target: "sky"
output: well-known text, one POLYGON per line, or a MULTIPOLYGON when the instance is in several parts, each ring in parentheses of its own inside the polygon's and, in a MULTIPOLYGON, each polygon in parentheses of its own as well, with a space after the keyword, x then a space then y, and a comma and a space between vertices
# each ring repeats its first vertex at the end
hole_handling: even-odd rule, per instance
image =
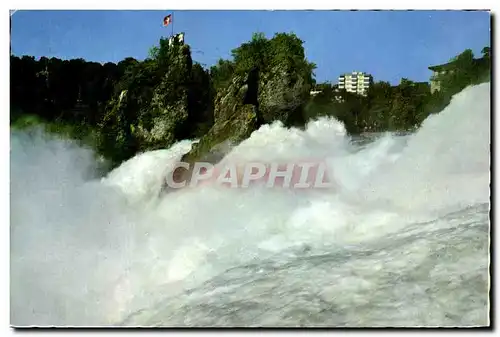
MULTIPOLYGON (((478 58, 482 48, 490 45, 490 12, 454 11, 173 11, 173 27, 174 33, 185 32, 185 42, 191 46, 193 59, 207 67, 216 63, 219 58, 230 58, 232 49, 249 40, 254 32, 262 32, 270 39, 276 32, 293 32, 303 40, 307 59, 318 66, 315 71, 317 82, 329 81, 336 82, 339 75, 347 72, 362 71, 372 74, 375 81, 388 81, 396 85, 403 77, 416 81, 428 81, 431 74, 428 66, 445 63, 469 47, 478 58)), ((63 59, 82 58, 88 61, 105 62, 118 62, 126 57, 133 57, 140 60, 146 58, 151 47, 158 44, 159 38, 171 35, 172 26, 162 27, 163 17, 172 11, 126 11, 122 10, 106 11, 16 11, 12 17, 12 53, 18 56, 22 55, 56 57, 63 59)))

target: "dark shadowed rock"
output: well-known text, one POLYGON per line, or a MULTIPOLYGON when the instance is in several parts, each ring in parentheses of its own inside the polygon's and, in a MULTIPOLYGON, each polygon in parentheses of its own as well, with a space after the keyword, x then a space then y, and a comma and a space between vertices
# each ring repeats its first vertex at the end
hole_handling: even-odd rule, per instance
POLYGON ((293 72, 289 65, 284 64, 280 64, 270 69, 268 73, 262 74, 259 83, 258 99, 259 105, 259 111, 265 123, 271 123, 275 121, 280 121, 287 125, 292 125, 303 124, 302 117, 302 109, 310 96, 310 89, 311 87, 303 77, 293 72))
MULTIPOLYGON (((214 118, 214 124, 210 130, 202 137, 198 143, 194 144, 191 151, 184 155, 181 161, 189 163, 192 170, 193 163, 197 161, 207 161, 215 164, 223 158, 219 155, 211 155, 215 153, 222 153, 216 149, 220 144, 225 143, 237 144, 251 135, 259 126, 258 107, 254 104, 245 104, 249 87, 255 86, 255 83, 249 83, 249 77, 234 76, 231 84, 225 89, 218 93, 215 103, 214 118)), ((185 181, 189 181, 192 172, 181 168, 177 168, 176 182, 185 181)))

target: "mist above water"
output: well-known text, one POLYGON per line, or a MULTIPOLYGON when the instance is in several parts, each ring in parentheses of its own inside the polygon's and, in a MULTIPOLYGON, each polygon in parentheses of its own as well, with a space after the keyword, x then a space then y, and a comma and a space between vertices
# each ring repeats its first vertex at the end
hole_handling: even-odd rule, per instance
POLYGON ((231 149, 225 161, 281 161, 320 158, 328 163, 339 189, 306 191, 261 188, 235 189, 213 186, 181 190, 158 197, 165 175, 191 146, 191 141, 183 141, 168 149, 149 152, 134 157, 103 179, 94 178, 97 166, 92 152, 70 142, 39 133, 11 132, 11 324, 16 325, 93 325, 130 324, 153 325, 323 325, 352 326, 381 325, 456 325, 485 324, 487 319, 489 166, 490 162, 490 84, 484 84, 463 90, 441 114, 429 117, 417 133, 405 136, 382 134, 364 145, 348 137, 342 124, 333 119, 321 119, 310 123, 305 130, 287 129, 278 123, 263 126, 244 142, 231 149), (142 309, 140 315, 130 315, 142 309))

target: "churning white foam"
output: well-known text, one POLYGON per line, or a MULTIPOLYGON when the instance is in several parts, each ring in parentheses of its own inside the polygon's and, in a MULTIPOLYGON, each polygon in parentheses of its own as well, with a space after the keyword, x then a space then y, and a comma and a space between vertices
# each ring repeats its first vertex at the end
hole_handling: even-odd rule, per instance
POLYGON ((364 190, 364 196, 372 200, 384 199, 408 210, 440 211, 461 208, 474 203, 489 202, 490 162, 490 87, 489 83, 467 88, 453 98, 451 104, 438 115, 433 115, 425 120, 420 130, 409 139, 407 147, 403 151, 400 158, 395 164, 388 167, 380 167, 379 172, 374 175, 364 190))
POLYGON ((134 311, 150 306, 165 297, 194 286, 227 269, 244 263, 256 262, 295 247, 346 247, 374 241, 420 220, 435 217, 441 210, 489 201, 489 175, 490 85, 483 84, 465 90, 454 98, 450 106, 438 115, 429 117, 417 134, 405 137, 386 134, 361 149, 350 141, 342 125, 334 119, 323 118, 309 124, 305 131, 284 128, 278 123, 264 126, 226 156, 226 160, 300 160, 313 157, 325 159, 331 166, 331 172, 340 186, 336 191, 313 191, 254 188, 236 190, 215 186, 181 190, 158 197, 164 175, 191 146, 191 142, 183 141, 168 149, 141 154, 123 164, 101 180, 90 179, 89 171, 95 168, 92 152, 65 141, 38 134, 29 136, 22 132, 11 131, 11 323, 15 325, 114 325, 134 311))

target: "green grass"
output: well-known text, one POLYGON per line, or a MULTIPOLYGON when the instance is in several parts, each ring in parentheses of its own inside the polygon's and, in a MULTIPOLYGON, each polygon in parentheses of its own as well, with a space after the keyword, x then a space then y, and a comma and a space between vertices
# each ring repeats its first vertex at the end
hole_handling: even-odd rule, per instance
POLYGON ((22 130, 37 127, 43 128, 45 132, 67 139, 72 139, 77 141, 83 145, 89 146, 94 149, 96 148, 96 131, 84 125, 75 125, 59 122, 48 122, 35 115, 24 114, 12 121, 10 125, 11 129, 22 130))

